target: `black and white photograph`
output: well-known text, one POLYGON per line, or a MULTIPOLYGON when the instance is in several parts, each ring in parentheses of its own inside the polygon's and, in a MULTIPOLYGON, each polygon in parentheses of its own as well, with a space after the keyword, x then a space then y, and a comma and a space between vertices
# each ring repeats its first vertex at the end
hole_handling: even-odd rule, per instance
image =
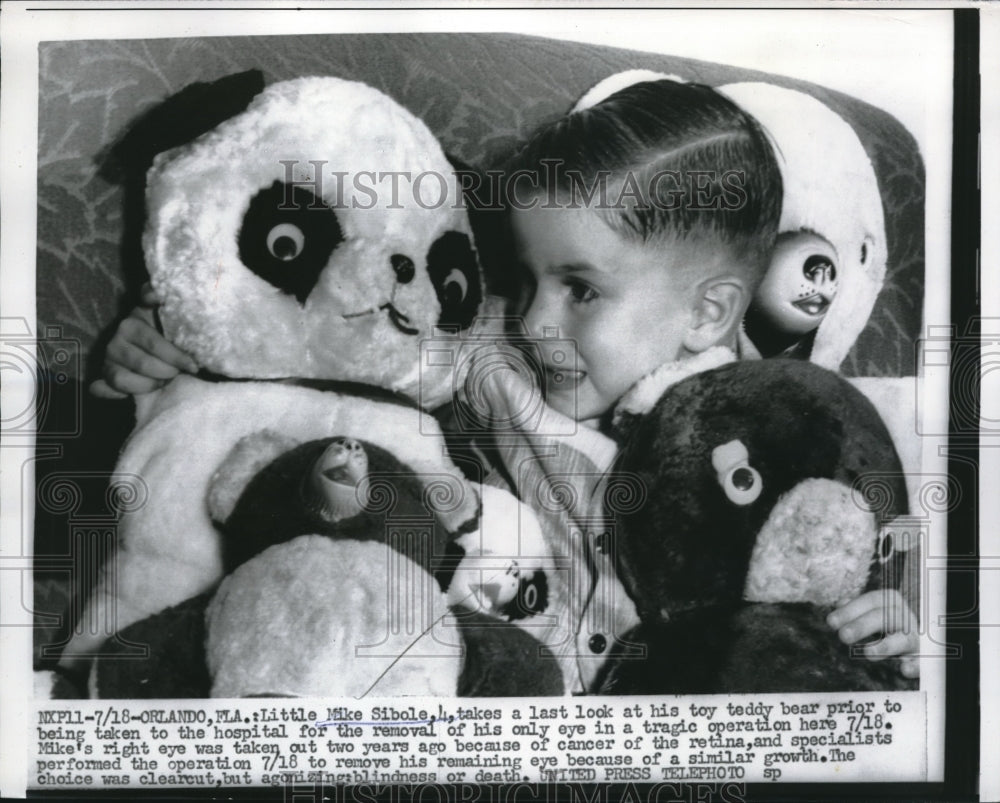
POLYGON ((14 797, 270 796, 281 800, 548 800, 989 799, 988 739, 998 723, 986 678, 995 672, 995 527, 986 522, 991 411, 984 368, 998 337, 984 212, 995 208, 995 83, 997 14, 979 7, 615 8, 570 3, 511 8, 484 3, 393 5, 59 3, 4 4, 2 35, 2 361, 2 794, 14 797))

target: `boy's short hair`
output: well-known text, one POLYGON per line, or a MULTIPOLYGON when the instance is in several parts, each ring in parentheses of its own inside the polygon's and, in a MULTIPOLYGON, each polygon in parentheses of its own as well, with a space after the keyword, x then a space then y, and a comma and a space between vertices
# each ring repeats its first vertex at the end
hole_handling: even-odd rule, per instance
POLYGON ((517 153, 510 168, 536 174, 541 204, 587 206, 599 212, 616 232, 646 242, 665 236, 689 239, 703 236, 727 247, 738 262, 747 266, 749 279, 756 285, 766 269, 776 238, 781 209, 782 180, 772 148, 757 121, 711 87, 666 79, 632 84, 591 107, 574 112, 540 129, 517 153))

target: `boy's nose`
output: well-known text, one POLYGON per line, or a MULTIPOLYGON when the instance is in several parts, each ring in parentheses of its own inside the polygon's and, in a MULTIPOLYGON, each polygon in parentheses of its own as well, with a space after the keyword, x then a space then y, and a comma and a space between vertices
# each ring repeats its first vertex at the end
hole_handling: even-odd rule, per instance
POLYGON ((537 294, 524 314, 524 324, 529 336, 535 339, 545 339, 560 337, 560 318, 553 304, 548 303, 537 294))
POLYGON ((575 344, 566 338, 566 327, 562 325, 558 307, 554 309, 534 303, 525 314, 525 326, 534 346, 537 350, 537 359, 541 359, 540 369, 556 371, 575 368, 577 359, 575 344))

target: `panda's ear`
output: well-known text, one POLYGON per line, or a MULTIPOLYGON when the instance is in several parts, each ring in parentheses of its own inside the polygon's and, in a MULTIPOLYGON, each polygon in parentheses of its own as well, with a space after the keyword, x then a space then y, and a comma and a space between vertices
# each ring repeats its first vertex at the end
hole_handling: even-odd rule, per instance
POLYGON ((445 157, 453 168, 457 171, 472 171, 476 169, 473 166, 452 153, 445 152, 445 157))
POLYGON ((446 152, 445 157, 456 175, 456 177, 460 177, 464 174, 474 178, 467 184, 462 180, 457 181, 458 186, 462 191, 464 200, 475 210, 482 205, 475 193, 475 188, 480 187, 484 177, 482 171, 451 153, 446 152))
POLYGON ((463 161, 452 154, 445 154, 457 176, 468 175, 470 180, 457 180, 457 185, 462 188, 468 218, 473 234, 475 248, 485 281, 485 292, 507 298, 515 298, 518 291, 518 276, 509 269, 514 260, 506 210, 497 198, 492 197, 493 189, 483 171, 463 161))
POLYGON ((246 109, 252 99, 264 89, 264 79, 262 71, 254 69, 224 77, 212 82, 199 82, 191 84, 140 115, 130 123, 122 135, 98 157, 99 171, 102 178, 113 183, 121 183, 130 176, 144 175, 156 154, 190 141, 246 109))
POLYGON ((299 445, 298 441, 273 430, 264 429, 245 436, 236 443, 212 476, 207 496, 207 506, 212 521, 218 524, 226 523, 251 479, 279 456, 299 445))
POLYGON ((468 206, 470 213, 480 210, 488 206, 499 208, 495 202, 491 204, 487 194, 490 186, 486 184, 484 172, 478 168, 468 163, 451 153, 444 154, 455 174, 457 186, 461 189, 464 201, 468 206))

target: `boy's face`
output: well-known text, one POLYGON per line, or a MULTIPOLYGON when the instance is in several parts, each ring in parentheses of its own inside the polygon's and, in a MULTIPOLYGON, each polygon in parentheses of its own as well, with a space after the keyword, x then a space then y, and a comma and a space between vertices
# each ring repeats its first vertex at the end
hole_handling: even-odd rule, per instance
POLYGON ((606 413, 637 380, 662 364, 682 356, 685 335, 692 322, 696 283, 687 269, 697 250, 689 243, 670 240, 644 244, 625 238, 613 231, 595 211, 569 208, 535 209, 511 212, 512 229, 517 256, 527 280, 518 312, 524 315, 530 335, 539 339, 545 373, 546 400, 555 410, 581 421, 595 419, 606 413), (575 355, 556 363, 568 340, 574 345, 575 355), (547 340, 556 337, 561 340, 547 347, 547 340))

